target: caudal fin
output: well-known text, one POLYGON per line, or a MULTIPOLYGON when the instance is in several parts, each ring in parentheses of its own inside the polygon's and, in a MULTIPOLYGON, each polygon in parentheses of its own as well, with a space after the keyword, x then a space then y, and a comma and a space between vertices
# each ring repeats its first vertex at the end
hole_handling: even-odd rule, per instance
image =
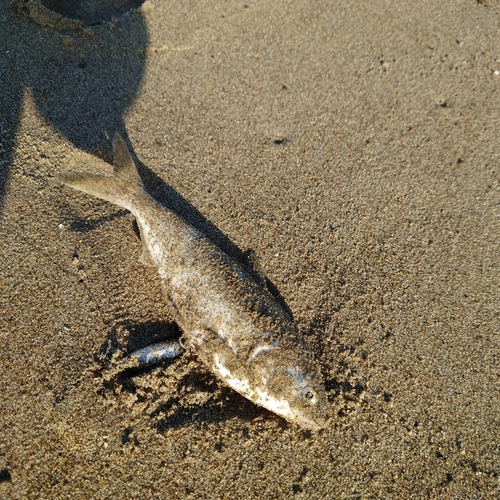
POLYGON ((123 138, 116 132, 113 142, 114 162, 112 176, 77 172, 59 173, 54 176, 56 180, 75 189, 82 191, 115 204, 132 211, 135 205, 134 201, 136 197, 144 194, 144 187, 134 162, 123 138))

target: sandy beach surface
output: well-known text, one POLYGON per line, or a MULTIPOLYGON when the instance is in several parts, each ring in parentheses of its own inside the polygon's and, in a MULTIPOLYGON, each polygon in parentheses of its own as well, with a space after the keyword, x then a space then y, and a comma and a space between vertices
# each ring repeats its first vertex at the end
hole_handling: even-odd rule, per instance
POLYGON ((0 2, 0 498, 4 499, 196 499, 500 499, 500 4, 498 0, 390 1, 167 1, 41 2, 32 1, 0 2), (108 382, 105 372, 129 351, 179 334, 154 269, 140 263, 141 245, 132 214, 107 203, 52 183, 54 172, 90 169, 92 155, 112 161, 110 141, 116 130, 129 142, 149 191, 166 206, 173 208, 238 259, 252 248, 263 271, 288 305, 318 361, 332 406, 331 425, 319 432, 302 431, 223 386, 191 354, 148 370, 125 373, 108 382))

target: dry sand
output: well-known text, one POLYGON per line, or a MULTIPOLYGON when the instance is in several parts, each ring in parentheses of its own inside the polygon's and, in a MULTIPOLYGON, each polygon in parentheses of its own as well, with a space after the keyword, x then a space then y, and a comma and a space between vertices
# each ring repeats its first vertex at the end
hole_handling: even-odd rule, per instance
POLYGON ((37 19, 38 24, 0 3, 0 246, 0 498, 123 498, 397 499, 406 498, 487 499, 500 498, 500 185, 500 5, 498 0, 282 2, 275 1, 179 2, 148 0, 138 9, 109 0, 92 12, 64 10, 64 15, 82 20, 81 28, 37 19), (332 426, 319 433, 303 432, 222 386, 191 356, 106 383, 102 375, 115 356, 177 333, 154 270, 139 263, 141 247, 131 215, 111 205, 49 183, 54 172, 86 167, 89 152, 110 159, 109 137, 117 130, 127 135, 150 191, 205 231, 233 256, 253 248, 263 269, 287 303, 318 358, 332 404, 332 426))

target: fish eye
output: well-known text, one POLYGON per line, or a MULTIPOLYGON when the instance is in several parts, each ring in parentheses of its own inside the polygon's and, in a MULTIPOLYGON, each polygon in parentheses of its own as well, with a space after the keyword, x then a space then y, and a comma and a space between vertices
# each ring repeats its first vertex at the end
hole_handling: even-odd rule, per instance
POLYGON ((313 392, 309 391, 308 390, 305 394, 305 398, 309 400, 310 400, 314 399, 314 395, 313 392))

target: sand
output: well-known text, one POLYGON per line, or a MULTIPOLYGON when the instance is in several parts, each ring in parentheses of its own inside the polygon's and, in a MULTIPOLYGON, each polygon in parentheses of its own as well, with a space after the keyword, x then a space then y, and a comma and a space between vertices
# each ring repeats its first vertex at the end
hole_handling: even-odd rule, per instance
MULTIPOLYGON (((17 2, 18 12, 0 4, 0 394, 0 498, 331 499, 491 499, 500 497, 500 93, 500 5, 497 0, 284 2, 271 1, 109 2, 82 9, 75 3, 48 20, 28 2, 17 2), (178 334, 154 269, 140 264, 141 246, 132 215, 109 204, 51 183, 54 172, 88 168, 89 153, 111 160, 110 138, 117 130, 128 139, 149 190, 164 204, 175 209, 237 258, 252 248, 263 271, 283 297, 317 357, 332 405, 332 425, 318 433, 302 431, 223 386, 191 356, 107 381, 104 375, 125 352, 178 334)), ((60 3, 44 2, 57 11, 60 3)))

